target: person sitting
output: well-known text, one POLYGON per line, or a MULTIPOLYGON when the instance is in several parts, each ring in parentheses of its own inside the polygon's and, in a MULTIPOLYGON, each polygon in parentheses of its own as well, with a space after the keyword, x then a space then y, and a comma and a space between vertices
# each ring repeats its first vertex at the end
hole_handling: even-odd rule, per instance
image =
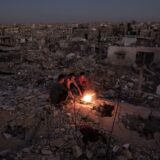
POLYGON ((77 78, 76 80, 79 87, 82 91, 83 91, 89 88, 90 84, 89 86, 89 81, 86 75, 85 76, 85 72, 80 72, 80 74, 77 78))
POLYGON ((68 91, 69 96, 73 99, 75 98, 76 91, 78 91, 78 93, 81 97, 82 95, 82 93, 78 85, 77 84, 76 80, 74 79, 76 78, 74 73, 72 73, 68 75, 66 79, 65 84, 69 92, 68 91))
POLYGON ((66 76, 62 74, 61 73, 58 77, 57 81, 54 83, 52 85, 50 92, 50 99, 51 105, 54 105, 56 107, 61 107, 62 103, 65 102, 68 96, 68 92, 66 88, 65 89, 64 84, 65 78, 66 76))

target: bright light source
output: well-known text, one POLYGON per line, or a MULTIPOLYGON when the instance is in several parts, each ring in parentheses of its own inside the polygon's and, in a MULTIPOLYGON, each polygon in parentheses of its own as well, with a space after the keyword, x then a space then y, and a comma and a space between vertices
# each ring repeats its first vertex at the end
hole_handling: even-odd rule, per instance
POLYGON ((84 98, 83 96, 82 101, 86 102, 87 103, 91 103, 92 101, 92 96, 93 98, 94 94, 91 95, 89 94, 85 95, 84 94, 84 98))

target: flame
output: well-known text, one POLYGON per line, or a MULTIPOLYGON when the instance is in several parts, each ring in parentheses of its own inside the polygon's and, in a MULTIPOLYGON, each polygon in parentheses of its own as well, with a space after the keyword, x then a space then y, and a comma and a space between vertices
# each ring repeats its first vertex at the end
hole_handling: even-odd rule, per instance
POLYGON ((87 103, 91 103, 92 101, 92 97, 93 99, 94 94, 87 94, 83 96, 82 101, 86 102, 87 103))

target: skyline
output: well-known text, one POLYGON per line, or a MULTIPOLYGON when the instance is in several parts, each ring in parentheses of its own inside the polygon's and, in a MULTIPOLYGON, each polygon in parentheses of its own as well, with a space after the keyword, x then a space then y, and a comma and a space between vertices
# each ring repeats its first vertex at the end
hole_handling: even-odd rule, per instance
POLYGON ((0 0, 0 23, 61 23, 72 22, 103 21, 127 21, 131 20, 142 21, 160 21, 160 0, 140 0, 142 1, 134 0, 135 1, 127 0, 122 0, 121 2, 116 0, 83 0, 79 1, 73 0, 66 1, 66 0, 27 0, 0 0))

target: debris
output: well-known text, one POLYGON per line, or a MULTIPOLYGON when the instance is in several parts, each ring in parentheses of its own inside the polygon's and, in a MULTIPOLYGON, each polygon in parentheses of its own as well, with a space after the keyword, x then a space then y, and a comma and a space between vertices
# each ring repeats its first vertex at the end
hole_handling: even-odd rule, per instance
POLYGON ((89 150, 87 148, 86 153, 86 155, 88 159, 91 159, 93 157, 93 153, 89 150))
POLYGON ((118 152, 120 148, 120 146, 116 145, 115 145, 112 150, 114 153, 118 152))
POLYGON ((52 141, 52 145, 54 145, 54 146, 59 148, 63 146, 65 142, 62 138, 58 138, 60 139, 56 139, 52 141))
POLYGON ((76 146, 73 146, 73 152, 75 157, 78 158, 83 154, 82 150, 81 149, 78 145, 74 145, 76 146))
POLYGON ((3 133, 3 136, 6 138, 4 139, 9 139, 13 136, 12 135, 7 133, 3 133))
POLYGON ((133 157, 131 153, 128 149, 125 148, 123 151, 124 156, 128 159, 126 160, 133 160, 133 157))
POLYGON ((45 148, 41 150, 41 153, 44 155, 51 155, 53 153, 48 149, 45 148))
POLYGON ((130 146, 130 144, 124 144, 122 147, 126 149, 128 149, 130 146))
POLYGON ((160 85, 158 85, 156 90, 156 94, 160 96, 160 85))
MULTIPOLYGON (((120 102, 134 104, 133 108, 127 107, 132 110, 134 107, 143 106, 149 108, 142 116, 129 115, 123 116, 119 115, 119 126, 126 127, 121 134, 125 136, 128 131, 130 135, 134 130, 146 140, 146 144, 149 144, 148 140, 153 140, 158 147, 160 144, 159 134, 160 130, 159 99, 160 92, 159 77, 160 70, 159 64, 155 64, 145 67, 142 79, 142 93, 137 92, 139 81, 139 67, 134 64, 134 67, 129 66, 113 65, 110 63, 106 63, 106 59, 108 60, 109 45, 121 44, 120 40, 125 33, 118 34, 118 28, 119 24, 114 25, 106 24, 85 24, 58 25, 24 25, 20 26, 16 25, 12 26, 1 26, 2 34, 0 41, 7 43, 16 42, 15 47, 4 48, 4 46, 0 46, 0 109, 1 119, 0 128, 2 140, 7 142, 0 145, 0 149, 13 147, 13 150, 0 151, 0 159, 11 160, 16 159, 32 160, 36 159, 45 160, 58 160, 63 159, 67 160, 74 159, 107 159, 105 151, 108 140, 109 127, 112 123, 115 106, 108 104, 95 105, 93 110, 87 110, 87 114, 79 115, 79 110, 74 114, 69 110, 62 112, 55 110, 53 114, 50 109, 48 113, 44 108, 50 108, 48 92, 54 80, 56 80, 59 74, 63 72, 67 74, 71 72, 76 72, 77 76, 81 71, 87 72, 91 80, 91 85, 97 94, 97 98, 101 98, 112 101, 120 100, 120 102), (101 39, 97 45, 97 36, 100 29, 101 39), (113 31, 117 34, 115 35, 110 35, 108 39, 108 33, 113 31), (91 121, 88 113, 94 117, 91 121), (5 33, 8 40, 4 41, 5 33), (23 148, 19 143, 24 143, 23 148), (150 109, 155 110, 151 114, 150 109), (104 119, 103 124, 100 119, 104 119), (105 127, 105 118, 107 120, 105 127), (105 39, 103 44, 102 39, 105 39)), ((130 147, 130 144, 121 145, 117 135, 113 133, 113 138, 109 147, 109 155, 112 151, 116 159, 123 160, 127 159, 148 160, 159 160, 160 155, 158 151, 145 146, 138 148, 137 145, 130 147)), ((143 26, 157 31, 158 24, 148 27, 146 23, 142 23, 138 28, 142 33, 143 26)), ((120 57, 114 59, 116 64, 120 58, 121 62, 128 57, 121 53, 120 57)), ((122 26, 128 26, 121 24, 121 32, 126 29, 122 26)), ((131 29, 136 30, 136 22, 131 29)), ((115 49, 123 46, 113 46, 115 49)), ((137 54, 133 61, 138 58, 137 54)), ((114 131, 118 131, 117 127, 114 131)))
POLYGON ((158 119, 154 117, 150 116, 146 119, 144 119, 144 118, 140 116, 131 115, 127 115, 123 117, 122 122, 126 128, 136 131, 142 136, 144 136, 149 139, 153 139, 154 137, 154 133, 156 132, 160 132, 160 119, 158 119))

